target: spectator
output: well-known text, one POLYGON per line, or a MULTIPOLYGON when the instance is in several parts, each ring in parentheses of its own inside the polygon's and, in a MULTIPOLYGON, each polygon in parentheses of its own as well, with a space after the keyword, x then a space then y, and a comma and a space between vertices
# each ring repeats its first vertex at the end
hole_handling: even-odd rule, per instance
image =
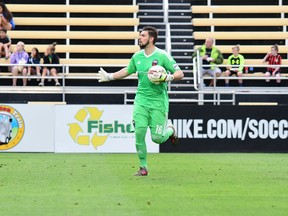
MULTIPOLYGON (((232 48, 232 52, 233 54, 228 57, 228 65, 232 65, 232 67, 230 66, 228 66, 226 71, 225 72, 225 76, 228 77, 234 74, 238 77, 242 77, 243 73, 244 58, 243 55, 239 54, 240 49, 238 44, 232 48), (242 66, 239 66, 240 65, 242 66)), ((243 80, 239 78, 238 80, 239 86, 242 86, 243 84, 243 80)), ((225 81, 225 85, 228 86, 229 86, 229 79, 226 79, 225 81)))
MULTIPOLYGON (((269 62, 267 63, 270 65, 281 65, 282 58, 281 57, 278 53, 278 45, 274 45, 271 47, 271 51, 270 53, 268 52, 265 57, 264 56, 263 63, 269 62)), ((280 78, 276 81, 279 85, 281 81, 280 76, 280 67, 275 66, 273 67, 268 67, 266 73, 265 72, 265 77, 274 76, 280 78)), ((267 79, 266 78, 266 82, 268 82, 271 80, 267 79)))
MULTIPOLYGON (((28 60, 29 56, 25 50, 24 49, 25 44, 21 41, 20 40, 17 44, 15 49, 10 58, 10 63, 13 64, 26 64, 28 60)), ((15 65, 13 66, 12 67, 12 72, 13 76, 17 76, 19 72, 20 73, 25 77, 26 77, 27 73, 27 69, 25 66, 21 65, 15 65)), ((23 86, 26 86, 27 84, 27 79, 28 78, 23 78, 23 86)), ((16 86, 17 82, 17 78, 13 78, 13 86, 16 86)))
MULTIPOLYGON (((202 64, 205 65, 210 64, 210 67, 204 66, 203 67, 201 73, 202 71, 202 76, 206 74, 208 74, 213 77, 214 77, 215 74, 218 78, 221 74, 221 70, 217 67, 216 68, 216 64, 222 64, 223 62, 223 56, 219 49, 218 49, 213 45, 214 43, 214 39, 212 38, 208 38, 205 40, 205 44, 203 44, 200 48, 196 49, 200 51, 200 55, 202 58, 202 64)), ((197 54, 197 52, 195 51, 192 57, 194 58, 197 54)), ((213 81, 212 79, 209 85, 209 86, 213 86, 213 81)))
MULTIPOLYGON (((59 58, 57 54, 55 52, 55 47, 57 43, 55 42, 48 46, 48 47, 45 53, 43 58, 44 62, 44 64, 59 64, 59 58)), ((55 84, 56 86, 60 86, 60 84, 57 78, 57 68, 53 67, 49 67, 45 66, 43 68, 42 75, 42 79, 40 83, 39 82, 39 86, 44 86, 44 83, 46 75, 52 75, 54 78, 55 84)))
POLYGON ((14 22, 12 13, 11 13, 3 2, 0 2, 0 29, 5 28, 7 30, 11 30, 15 29, 15 24, 14 22))
MULTIPOLYGON (((37 76, 41 76, 40 70, 40 66, 35 66, 38 64, 40 64, 40 60, 41 58, 39 52, 39 50, 36 47, 32 48, 30 56, 27 63, 27 64, 31 65, 30 64, 34 66, 28 66, 28 72, 27 74, 28 78, 31 74, 33 75, 37 74, 37 76)), ((36 80, 39 81, 39 79, 36 80)))
POLYGON ((7 37, 7 30, 3 28, 4 29, 0 29, 0 48, 1 56, 3 51, 4 51, 5 59, 8 59, 10 57, 10 53, 9 49, 11 44, 11 40, 7 37))

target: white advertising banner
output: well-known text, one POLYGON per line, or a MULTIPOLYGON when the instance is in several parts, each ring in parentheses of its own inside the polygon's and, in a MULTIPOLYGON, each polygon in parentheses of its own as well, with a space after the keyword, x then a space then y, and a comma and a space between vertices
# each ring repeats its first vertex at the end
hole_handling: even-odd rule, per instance
MULTIPOLYGON (((133 106, 131 105, 57 105, 55 108, 55 152, 60 153, 74 153, 79 152, 86 153, 136 153, 135 142, 135 136, 131 125, 133 106)), ((159 145, 155 144, 151 141, 150 131, 148 130, 146 138, 147 150, 148 152, 155 153, 159 153, 159 145)))
POLYGON ((55 126, 54 117, 54 105, 43 105, 11 104, 4 104, 0 106, 0 152, 54 152, 54 124, 55 126))

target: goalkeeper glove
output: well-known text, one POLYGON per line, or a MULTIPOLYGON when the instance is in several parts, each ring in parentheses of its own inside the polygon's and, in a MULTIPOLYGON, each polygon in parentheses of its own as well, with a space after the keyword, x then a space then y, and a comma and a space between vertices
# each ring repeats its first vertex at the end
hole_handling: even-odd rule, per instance
POLYGON ((99 71, 98 72, 100 76, 98 79, 98 82, 108 82, 112 80, 114 80, 113 74, 112 73, 108 73, 101 67, 99 71))
POLYGON ((150 79, 154 82, 169 82, 173 80, 174 78, 175 77, 171 74, 161 73, 153 72, 151 77, 151 75, 150 74, 150 79))
POLYGON ((174 76, 171 74, 162 74, 162 75, 161 79, 163 79, 162 77, 165 77, 164 80, 162 81, 169 82, 170 82, 174 80, 174 76))

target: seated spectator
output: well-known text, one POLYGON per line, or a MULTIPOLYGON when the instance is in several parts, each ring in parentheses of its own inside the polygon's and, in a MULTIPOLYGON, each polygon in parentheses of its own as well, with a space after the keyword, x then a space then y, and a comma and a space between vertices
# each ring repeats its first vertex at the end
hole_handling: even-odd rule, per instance
MULTIPOLYGON (((233 54, 228 57, 228 61, 227 64, 233 66, 228 66, 226 71, 225 72, 225 76, 228 77, 233 75, 234 74, 238 77, 242 77, 243 73, 243 66, 238 66, 240 65, 244 65, 244 59, 243 55, 239 54, 240 49, 238 44, 232 48, 232 52, 233 54)), ((243 84, 243 80, 239 78, 238 80, 239 86, 242 86, 243 84)), ((229 79, 225 79, 225 85, 228 86, 229 86, 229 79)))
POLYGON ((0 2, 0 29, 5 28, 3 29, 10 30, 16 29, 15 28, 15 22, 14 22, 12 13, 11 13, 3 2, 0 2))
MULTIPOLYGON (((27 63, 27 64, 31 65, 30 64, 34 66, 28 66, 28 71, 27 76, 29 77, 32 73, 32 75, 36 75, 40 77, 41 76, 40 69, 41 69, 40 66, 35 66, 38 64, 40 64, 40 60, 41 58, 39 52, 39 50, 35 47, 33 48, 32 48, 30 56, 27 63)), ((39 81, 39 79, 36 80, 39 81)))
POLYGON ((4 51, 5 59, 8 59, 10 57, 10 53, 9 49, 11 44, 11 40, 7 37, 7 30, 3 28, 4 29, 0 29, 0 48, 1 56, 3 51, 4 51))
MULTIPOLYGON (((223 62, 223 56, 219 49, 212 45, 214 44, 214 38, 208 38, 205 40, 205 44, 203 44, 200 48, 196 49, 200 51, 200 55, 202 58, 202 64, 205 65, 211 65, 209 66, 203 66, 202 69, 202 76, 206 75, 204 74, 208 74, 213 77, 214 77, 214 75, 218 77, 221 75, 221 70, 215 65, 218 64, 222 64, 223 62)), ((195 51, 192 57, 194 58, 197 54, 197 52, 195 51)), ((212 79, 209 85, 209 86, 213 86, 213 81, 212 79)))
MULTIPOLYGON (((278 53, 278 45, 274 45, 271 47, 271 51, 270 53, 268 52, 265 57, 264 56, 263 63, 269 62, 267 63, 270 65, 281 65, 282 58, 281 57, 278 53)), ((274 76, 279 78, 281 76, 280 73, 280 67, 275 66, 273 67, 268 67, 266 73, 265 72, 265 77, 274 76)), ((281 81, 281 79, 278 79, 276 81, 279 85, 281 81)), ((266 79, 266 82, 270 82, 270 80, 268 79, 266 79)))
MULTIPOLYGON (((24 49, 25 44, 21 41, 19 41, 16 46, 15 50, 14 51, 10 57, 10 63, 13 64, 26 64, 28 60, 29 56, 25 50, 24 49)), ((27 69, 25 66, 21 65, 16 65, 12 66, 12 74, 13 76, 17 76, 19 72, 21 74, 26 78, 23 78, 23 86, 26 86, 27 84, 27 79, 26 77, 27 73, 27 69)), ((16 86, 17 82, 17 78, 13 78, 13 86, 16 86)))
MULTIPOLYGON (((54 42, 54 43, 48 46, 45 52, 43 59, 43 64, 59 64, 59 58, 55 51, 56 42, 54 42)), ((46 75, 50 75, 54 77, 55 84, 56 86, 60 86, 60 84, 57 78, 57 70, 59 70, 59 67, 58 69, 55 67, 50 67, 44 66, 43 69, 42 74, 42 78, 40 84, 39 82, 39 86, 44 86, 44 83, 46 75)))

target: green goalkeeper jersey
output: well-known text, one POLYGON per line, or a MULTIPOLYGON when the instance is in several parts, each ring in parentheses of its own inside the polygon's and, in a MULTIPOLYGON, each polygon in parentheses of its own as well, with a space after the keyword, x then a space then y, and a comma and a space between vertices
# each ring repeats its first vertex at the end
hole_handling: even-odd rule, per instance
POLYGON ((136 52, 132 57, 127 68, 128 73, 131 74, 137 72, 138 76, 138 87, 134 103, 148 108, 159 109, 165 112, 168 112, 169 101, 168 97, 167 88, 167 83, 165 82, 158 84, 159 85, 153 83, 149 80, 147 75, 150 68, 155 65, 159 65, 165 68, 167 72, 173 73, 180 69, 173 58, 167 53, 159 48, 155 48, 155 51, 151 55, 147 56, 143 50, 136 52))

